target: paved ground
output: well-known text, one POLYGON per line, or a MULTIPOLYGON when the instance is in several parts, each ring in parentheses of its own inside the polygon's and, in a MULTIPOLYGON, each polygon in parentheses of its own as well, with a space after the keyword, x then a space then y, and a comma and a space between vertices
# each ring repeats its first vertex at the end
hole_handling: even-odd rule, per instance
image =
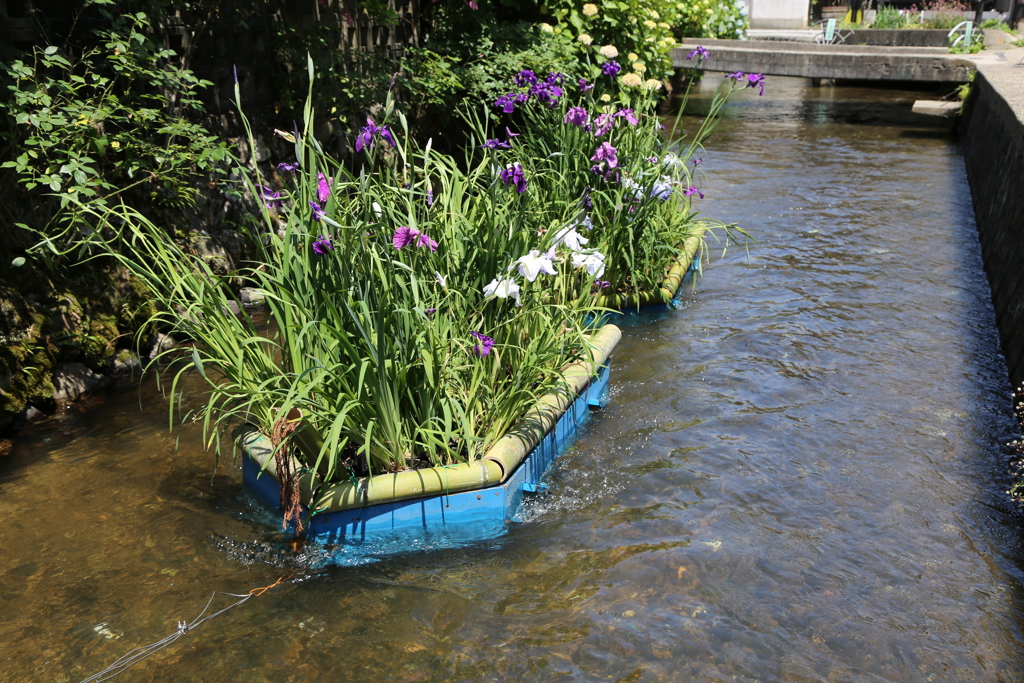
POLYGON ((1003 51, 986 50, 976 55, 970 56, 977 69, 1001 96, 1017 117, 1024 128, 1024 64, 1020 64, 1024 58, 1024 48, 1016 48, 1003 51))

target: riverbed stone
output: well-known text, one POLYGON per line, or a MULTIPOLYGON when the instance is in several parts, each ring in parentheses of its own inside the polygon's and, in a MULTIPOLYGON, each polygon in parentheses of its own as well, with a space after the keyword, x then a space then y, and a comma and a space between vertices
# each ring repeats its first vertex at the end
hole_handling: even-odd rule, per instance
POLYGON ((175 347, 177 344, 176 340, 170 335, 161 333, 158 333, 154 336, 152 345, 148 355, 150 360, 151 360, 161 353, 175 347))
POLYGON ((118 352, 115 356, 113 363, 113 370, 115 374, 123 374, 132 373, 141 370, 141 360, 137 354, 126 349, 118 352))
POLYGON ((247 306, 260 306, 266 303, 265 293, 260 289, 252 287, 243 287, 240 291, 240 298, 243 304, 247 306))
POLYGON ((69 403, 75 401, 83 395, 91 392, 103 385, 106 381, 106 377, 94 372, 82 363, 65 363, 60 365, 54 375, 54 384, 56 388, 54 399, 60 402, 69 403))

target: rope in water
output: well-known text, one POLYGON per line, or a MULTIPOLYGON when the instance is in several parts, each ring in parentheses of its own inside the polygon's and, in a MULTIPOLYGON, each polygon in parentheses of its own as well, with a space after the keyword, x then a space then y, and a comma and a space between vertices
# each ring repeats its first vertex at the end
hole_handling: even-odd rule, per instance
POLYGON ((128 668, 165 648, 203 623, 240 605, 252 598, 260 596, 292 576, 291 574, 282 576, 271 585, 250 590, 248 594, 236 594, 214 591, 203 610, 191 622, 177 621, 177 631, 152 644, 134 649, 117 660, 103 670, 85 679, 80 683, 98 683, 109 680, 121 673, 128 668), (241 598, 228 606, 216 612, 206 615, 207 611, 217 595, 241 598))

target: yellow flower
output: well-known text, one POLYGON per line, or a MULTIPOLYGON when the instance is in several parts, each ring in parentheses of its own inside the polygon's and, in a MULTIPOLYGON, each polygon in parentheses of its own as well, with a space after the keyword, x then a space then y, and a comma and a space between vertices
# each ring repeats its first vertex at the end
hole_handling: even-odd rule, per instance
POLYGON ((665 29, 669 29, 670 25, 668 23, 664 22, 658 22, 657 27, 665 29))
POLYGON ((635 73, 629 73, 620 78, 622 86, 631 87, 637 87, 642 86, 643 80, 639 74, 635 73))
POLYGON ((648 20, 646 20, 642 23, 649 29, 653 29, 657 27, 657 25, 654 21, 648 20))
POLYGON ((629 61, 634 62, 638 60, 639 58, 637 54, 632 52, 627 55, 627 57, 629 61))
POLYGON ((637 61, 632 65, 635 71, 639 72, 639 73, 643 74, 647 69, 646 65, 642 62, 637 61))
POLYGON ((662 88, 662 82, 653 78, 646 81, 645 85, 648 90, 657 90, 662 88))
POLYGON ((587 3, 583 5, 582 11, 584 15, 589 17, 598 14, 598 8, 595 4, 587 3))
POLYGON ((599 53, 609 59, 613 59, 618 56, 619 52, 618 52, 617 48, 612 45, 606 45, 600 48, 599 53))
POLYGON ((592 44, 593 40, 592 37, 587 34, 580 34, 577 39, 584 45, 588 46, 592 44))
POLYGON ((539 26, 542 31, 548 33, 553 33, 554 31, 553 27, 549 24, 545 23, 540 23, 539 26))
POLYGON ((118 149, 120 146, 120 142, 115 140, 110 143, 110 146, 115 149, 118 149))
POLYGON ((601 95, 600 99, 604 102, 609 102, 611 101, 611 97, 608 93, 601 95))
POLYGON ((563 30, 562 27, 558 26, 553 29, 554 34, 561 34, 563 30))
POLYGON ((655 10, 651 10, 649 14, 651 18, 655 19, 659 19, 660 18, 660 14, 656 11, 655 10))

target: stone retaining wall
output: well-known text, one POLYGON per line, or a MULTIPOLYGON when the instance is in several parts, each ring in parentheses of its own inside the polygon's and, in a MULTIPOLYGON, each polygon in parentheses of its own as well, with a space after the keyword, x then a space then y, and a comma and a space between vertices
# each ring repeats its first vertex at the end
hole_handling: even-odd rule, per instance
POLYGON ((1016 66, 1024 51, 1010 51, 1005 63, 993 65, 980 64, 961 128, 961 139, 986 271, 989 278, 1001 341, 1013 386, 1017 387, 1024 383, 1024 66, 1016 66))

